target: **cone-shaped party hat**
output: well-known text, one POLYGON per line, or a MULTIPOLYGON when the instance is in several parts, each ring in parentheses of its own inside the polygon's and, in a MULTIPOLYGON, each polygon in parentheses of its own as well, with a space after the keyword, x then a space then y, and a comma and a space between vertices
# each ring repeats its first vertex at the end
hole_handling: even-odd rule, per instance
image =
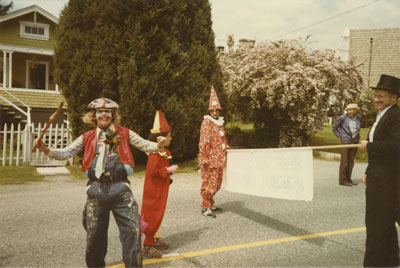
POLYGON ((208 110, 217 109, 221 110, 222 109, 218 98, 215 89, 214 90, 213 86, 211 86, 211 90, 210 94, 209 105, 208 110))
POLYGON ((151 133, 155 133, 168 132, 171 130, 171 126, 169 126, 166 119, 163 114, 161 110, 157 110, 155 116, 153 127, 151 130, 151 133))

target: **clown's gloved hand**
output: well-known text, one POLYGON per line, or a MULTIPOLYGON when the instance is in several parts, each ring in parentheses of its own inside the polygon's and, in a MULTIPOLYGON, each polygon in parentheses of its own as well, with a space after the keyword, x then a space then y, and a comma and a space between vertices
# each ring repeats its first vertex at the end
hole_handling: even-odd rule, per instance
POLYGON ((175 173, 178 168, 178 165, 173 165, 171 166, 166 168, 167 172, 170 174, 171 174, 175 173))

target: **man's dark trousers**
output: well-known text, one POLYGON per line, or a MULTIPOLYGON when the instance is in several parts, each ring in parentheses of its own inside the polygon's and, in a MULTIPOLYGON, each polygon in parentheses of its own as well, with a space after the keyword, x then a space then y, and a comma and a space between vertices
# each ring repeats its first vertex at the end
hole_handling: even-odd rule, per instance
POLYGON ((358 149, 356 148, 342 148, 341 151, 341 159, 339 171, 339 184, 343 184, 346 182, 352 183, 351 176, 354 165, 354 159, 358 149))
POLYGON ((396 200, 396 190, 393 183, 390 179, 392 175, 390 171, 385 170, 385 166, 374 168, 377 169, 381 169, 378 176, 374 176, 374 174, 368 174, 367 179, 366 195, 369 195, 366 199, 366 218, 367 234, 366 249, 364 261, 364 267, 396 267, 400 264, 399 259, 399 252, 397 231, 395 226, 396 218, 396 203, 393 201, 396 200), (385 173, 389 173, 388 176, 385 177, 385 173), (384 181, 387 177, 388 181, 384 181))

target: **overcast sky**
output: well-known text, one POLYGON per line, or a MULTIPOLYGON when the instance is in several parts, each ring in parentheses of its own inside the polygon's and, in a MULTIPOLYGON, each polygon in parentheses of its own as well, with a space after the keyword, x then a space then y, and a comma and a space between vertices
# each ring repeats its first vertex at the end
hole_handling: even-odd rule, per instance
MULTIPOLYGON (((400 0, 211 0, 213 27, 216 37, 216 45, 226 45, 226 38, 227 34, 233 34, 236 41, 243 38, 254 39, 258 42, 266 40, 292 39, 312 34, 310 39, 312 48, 322 49, 326 48, 335 49, 339 47, 343 33, 346 28, 355 29, 380 28, 387 28, 400 27, 400 0)), ((58 17, 59 13, 68 2, 68 0, 14 0, 14 10, 36 4, 58 17)), ((2 0, 3 5, 11 0, 2 0)))

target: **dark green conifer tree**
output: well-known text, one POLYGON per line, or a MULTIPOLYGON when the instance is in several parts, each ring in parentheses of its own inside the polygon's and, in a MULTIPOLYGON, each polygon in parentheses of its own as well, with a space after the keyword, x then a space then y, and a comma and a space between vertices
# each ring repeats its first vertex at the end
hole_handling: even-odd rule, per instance
POLYGON ((176 158, 193 158, 198 150, 198 142, 199 130, 203 115, 207 113, 207 108, 210 86, 213 84, 225 109, 225 96, 222 89, 222 75, 217 61, 212 26, 210 6, 208 0, 195 1, 185 0, 70 0, 69 5, 62 12, 57 33, 57 44, 55 57, 56 79, 68 102, 68 109, 75 136, 83 132, 83 125, 80 118, 88 102, 100 96, 108 97, 119 102, 123 125, 130 128, 146 138, 152 126, 156 109, 162 109, 169 123, 172 127, 173 141, 171 147, 173 154, 176 158))
POLYGON ((117 70, 119 61, 119 56, 121 52, 119 48, 119 41, 123 36, 124 21, 123 17, 127 15, 122 1, 76 0, 70 0, 68 5, 62 12, 57 30, 55 56, 55 75, 57 83, 59 84, 68 103, 68 111, 70 120, 73 128, 74 136, 79 135, 85 129, 80 117, 86 112, 86 106, 92 100, 98 97, 103 96, 119 101, 119 89, 118 74, 117 70))

